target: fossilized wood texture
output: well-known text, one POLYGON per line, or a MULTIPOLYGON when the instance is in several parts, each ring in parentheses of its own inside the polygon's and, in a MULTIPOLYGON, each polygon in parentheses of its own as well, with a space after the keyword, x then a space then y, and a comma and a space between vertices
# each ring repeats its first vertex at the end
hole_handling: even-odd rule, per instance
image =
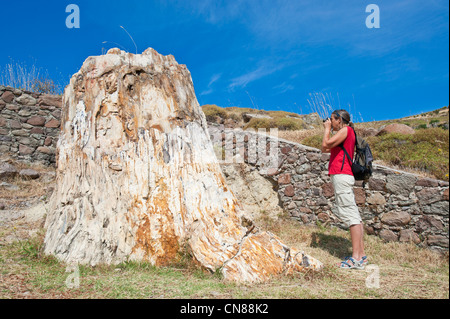
POLYGON ((101 263, 119 263, 128 260, 148 261, 156 265, 165 265, 176 259, 181 250, 187 249, 196 261, 210 271, 221 271, 226 279, 237 281, 261 281, 284 271, 321 268, 321 263, 313 258, 288 248, 275 235, 260 231, 248 220, 233 194, 228 188, 214 153, 207 129, 205 118, 196 98, 190 73, 185 66, 177 63, 173 56, 163 56, 150 48, 136 56, 113 48, 104 56, 89 57, 78 72, 72 78, 64 93, 61 133, 57 149, 57 186, 51 199, 46 223, 45 252, 65 262, 95 265, 101 263))

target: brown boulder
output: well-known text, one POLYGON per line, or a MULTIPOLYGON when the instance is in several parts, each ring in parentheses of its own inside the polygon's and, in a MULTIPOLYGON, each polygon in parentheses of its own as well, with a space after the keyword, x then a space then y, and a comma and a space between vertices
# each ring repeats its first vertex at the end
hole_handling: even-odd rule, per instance
POLYGON ((49 106, 54 106, 61 107, 62 101, 62 97, 58 95, 42 94, 44 95, 41 95, 38 101, 39 106, 40 105, 49 106))
POLYGON ((357 205, 364 205, 366 200, 366 196, 365 191, 363 188, 354 188, 354 191, 355 201, 357 205))
POLYGON ((20 177, 27 179, 36 179, 40 177, 40 173, 32 169, 24 169, 19 172, 20 177))
POLYGON ((32 116, 27 122, 28 124, 36 126, 44 126, 46 119, 44 117, 38 116, 32 116))
POLYGON ((8 163, 1 163, 0 166, 0 179, 7 178, 15 177, 17 174, 18 173, 16 168, 12 165, 8 163))
POLYGON ((289 184, 291 181, 291 175, 288 173, 283 174, 279 175, 278 179, 278 183, 281 184, 289 184))
POLYGON ((449 246, 449 240, 447 237, 440 235, 429 235, 427 239, 427 244, 430 246, 439 246, 448 248, 449 246))
POLYGON ((392 231, 388 229, 384 229, 380 231, 379 235, 383 240, 387 242, 396 241, 398 240, 398 236, 392 231))
POLYGON ((410 134, 414 134, 415 132, 416 131, 412 128, 404 124, 394 123, 392 124, 390 124, 381 129, 376 135, 378 136, 389 133, 393 133, 410 134))
POLYGON ((19 154, 22 155, 29 155, 33 153, 34 152, 34 148, 32 148, 22 144, 19 144, 19 154))
POLYGON ((55 119, 52 119, 48 121, 45 125, 45 127, 50 128, 58 128, 60 125, 60 121, 55 119))
POLYGON ((290 197, 294 196, 295 193, 294 188, 292 185, 288 185, 285 190, 284 193, 286 196, 290 197))
POLYGON ((384 196, 380 193, 378 192, 376 192, 370 196, 367 200, 368 203, 372 205, 384 205, 386 204, 386 200, 384 196))
POLYGON ((9 91, 5 91, 2 95, 1 98, 2 96, 3 101, 5 101, 7 103, 11 103, 14 99, 14 95, 13 93, 9 91))
POLYGON ((328 198, 334 196, 334 188, 332 183, 324 183, 322 186, 322 192, 324 196, 328 198))
POLYGON ((411 216, 407 213, 403 211, 392 211, 382 216, 381 221, 385 224, 393 226, 403 226, 408 224, 411 220, 411 216))
POLYGON ((412 242, 416 244, 419 244, 421 241, 419 237, 413 230, 405 229, 400 231, 400 236, 399 241, 402 242, 412 242))

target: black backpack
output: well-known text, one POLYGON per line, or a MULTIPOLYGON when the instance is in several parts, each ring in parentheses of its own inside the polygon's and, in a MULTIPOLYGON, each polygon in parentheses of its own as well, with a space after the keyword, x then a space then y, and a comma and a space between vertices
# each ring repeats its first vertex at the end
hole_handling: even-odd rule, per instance
POLYGON ((350 156, 343 146, 343 142, 340 146, 344 152, 344 157, 342 166, 341 171, 343 168, 346 156, 349 159, 355 180, 362 180, 366 181, 371 177, 372 173, 372 168, 373 156, 370 148, 367 142, 363 139, 357 136, 355 131, 352 127, 355 135, 355 146, 356 148, 355 157, 352 163, 350 156))

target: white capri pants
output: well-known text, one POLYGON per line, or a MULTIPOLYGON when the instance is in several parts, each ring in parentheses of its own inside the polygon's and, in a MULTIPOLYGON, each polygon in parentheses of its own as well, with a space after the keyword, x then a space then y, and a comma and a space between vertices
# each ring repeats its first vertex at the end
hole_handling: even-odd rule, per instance
POLYGON ((363 223, 357 206, 355 200, 353 189, 355 183, 355 179, 352 175, 344 174, 338 174, 336 175, 331 175, 331 180, 334 187, 335 194, 336 208, 335 215, 348 227, 353 225, 363 223))

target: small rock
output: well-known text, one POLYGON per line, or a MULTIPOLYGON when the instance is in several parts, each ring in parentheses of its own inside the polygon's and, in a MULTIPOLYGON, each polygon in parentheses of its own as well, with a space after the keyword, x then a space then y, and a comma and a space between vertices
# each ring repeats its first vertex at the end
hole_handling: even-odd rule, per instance
POLYGON ((393 211, 384 215, 381 219, 382 223, 393 226, 403 226, 408 224, 411 220, 411 216, 407 213, 403 211, 393 211))
POLYGON ((431 227, 435 228, 439 230, 443 230, 445 227, 443 223, 439 219, 435 218, 432 216, 423 215, 418 221, 416 224, 417 228, 417 231, 422 232, 427 230, 431 227))
POLYGON ((40 177, 40 173, 32 169, 24 169, 19 172, 19 176, 26 179, 36 179, 40 177))
POLYGON ((334 188, 332 184, 333 183, 324 183, 322 186, 322 192, 324 196, 328 198, 334 196, 334 188))
POLYGON ((19 190, 19 187, 16 185, 10 184, 5 182, 1 182, 3 183, 0 183, 0 187, 3 187, 7 189, 7 190, 11 190, 14 191, 19 190))
POLYGON ((16 102, 17 102, 23 105, 27 106, 31 106, 36 105, 37 100, 31 96, 27 94, 22 94, 21 96, 16 98, 16 102))
POLYGON ((290 197, 294 196, 295 192, 294 191, 294 187, 292 185, 288 185, 285 189, 284 194, 289 197, 290 197))
POLYGON ((365 191, 363 188, 354 188, 354 191, 355 201, 357 205, 364 205, 366 200, 366 196, 365 191))
POLYGON ((318 214, 318 218, 321 222, 325 222, 329 220, 330 218, 328 214, 324 213, 320 213, 318 214))
POLYGON ((9 91, 5 91, 2 95, 2 99, 7 103, 11 103, 12 102, 14 98, 14 94, 13 93, 9 91))
POLYGON ((439 189, 435 188, 425 188, 420 191, 416 193, 417 197, 422 205, 425 204, 426 204, 441 200, 440 199, 440 193, 439 189))
POLYGON ((443 200, 449 201, 449 190, 448 188, 444 190, 443 195, 443 200))
POLYGON ((12 165, 8 163, 4 163, 0 164, 0 177, 1 179, 6 178, 11 178, 16 176, 17 174, 18 173, 16 168, 12 165))
POLYGON ((44 145, 46 146, 50 146, 52 144, 53 140, 51 137, 46 137, 45 142, 44 140, 44 145))
POLYGON ((416 186, 431 187, 435 187, 439 186, 438 182, 439 181, 428 178, 421 178, 416 182, 416 186))
POLYGON ((397 235, 392 231, 387 229, 384 229, 380 231, 379 236, 384 240, 387 242, 393 241, 397 241, 398 239, 397 235))
POLYGON ((20 129, 22 128, 22 124, 19 121, 15 120, 10 120, 9 122, 11 130, 12 129, 20 129))
POLYGON ((34 148, 32 148, 22 144, 19 144, 19 154, 22 155, 29 155, 33 153, 34 152, 34 148))
POLYGON ((40 127, 33 127, 30 132, 30 134, 44 134, 44 130, 40 127))
POLYGON ((52 119, 46 123, 45 126, 45 127, 50 128, 58 128, 60 125, 60 121, 55 119, 52 119))
POLYGON ((62 97, 58 95, 56 95, 44 94, 40 96, 39 101, 39 105, 52 106, 56 106, 61 107, 62 103, 62 97))
POLYGON ((316 162, 320 160, 321 158, 321 154, 317 153, 307 153, 306 158, 310 161, 316 162))
POLYGON ((412 242, 416 244, 419 244, 421 241, 419 237, 413 230, 405 229, 400 231, 400 236, 399 241, 402 242, 412 242))
POLYGON ((449 202, 447 201, 441 201, 430 204, 422 206, 422 212, 426 214, 432 214, 441 215, 445 216, 446 214, 448 217, 449 209, 449 202))
POLYGON ((370 196, 367 200, 367 204, 368 203, 372 205, 384 205, 386 204, 386 200, 384 196, 380 193, 378 192, 376 192, 370 196))
POLYGON ((36 126, 44 126, 46 119, 44 117, 38 116, 32 116, 27 122, 28 124, 36 126))
POLYGON ((281 184, 289 184, 291 181, 291 174, 287 173, 283 174, 281 174, 278 178, 278 183, 281 184))
POLYGON ((245 123, 249 122, 249 121, 254 118, 257 119, 272 119, 272 117, 268 115, 258 114, 244 113, 243 112, 242 117, 245 123))
POLYGON ((41 146, 37 148, 37 151, 42 153, 47 154, 49 155, 54 154, 54 150, 53 152, 49 147, 45 146, 41 146))
POLYGON ((292 148, 288 146, 285 146, 281 148, 281 153, 284 154, 289 154, 291 152, 292 148))
POLYGON ((310 171, 311 169, 311 165, 309 163, 305 163, 301 165, 296 167, 295 170, 297 174, 304 174, 310 171))
POLYGON ((417 178, 415 177, 416 176, 403 174, 404 175, 391 175, 387 176, 386 181, 386 189, 391 193, 405 196, 409 196, 409 194, 413 191, 417 178))
POLYGON ((449 240, 447 237, 439 235, 430 235, 429 237, 428 235, 427 243, 428 245, 433 246, 435 245, 448 248, 449 246, 449 240))

